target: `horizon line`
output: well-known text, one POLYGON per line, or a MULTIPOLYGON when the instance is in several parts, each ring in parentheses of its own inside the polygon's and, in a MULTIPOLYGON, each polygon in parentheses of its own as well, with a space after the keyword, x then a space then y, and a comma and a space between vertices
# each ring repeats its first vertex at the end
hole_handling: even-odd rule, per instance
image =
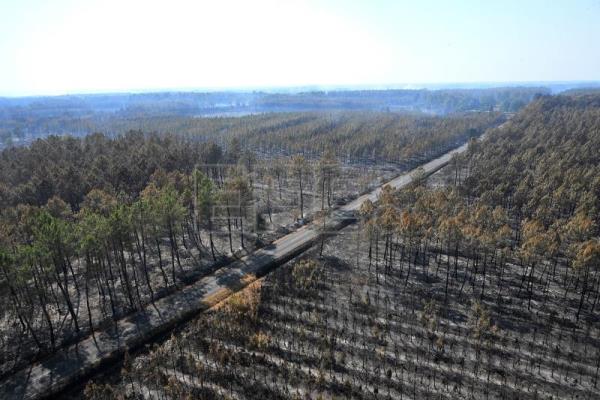
POLYGON ((80 91, 70 91, 41 94, 0 94, 0 98, 7 99, 18 99, 78 96, 109 95, 175 93, 287 93, 292 93, 296 94, 309 92, 334 90, 339 91, 378 90, 382 91, 389 90, 449 90, 472 89, 492 89, 496 88, 539 87, 570 85, 587 85, 600 86, 600 79, 598 80, 575 80, 505 81, 441 82, 392 83, 386 84, 314 84, 298 85, 230 86, 171 87, 157 88, 101 89, 92 89, 80 91))

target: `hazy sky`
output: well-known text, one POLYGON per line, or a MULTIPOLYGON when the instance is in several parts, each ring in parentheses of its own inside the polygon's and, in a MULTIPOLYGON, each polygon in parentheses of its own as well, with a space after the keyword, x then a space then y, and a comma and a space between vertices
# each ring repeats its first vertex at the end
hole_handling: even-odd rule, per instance
POLYGON ((319 1, 135 0, 0 0, 0 95, 52 94, 96 91, 320 85, 577 80, 600 80, 600 0, 467 0, 319 1))

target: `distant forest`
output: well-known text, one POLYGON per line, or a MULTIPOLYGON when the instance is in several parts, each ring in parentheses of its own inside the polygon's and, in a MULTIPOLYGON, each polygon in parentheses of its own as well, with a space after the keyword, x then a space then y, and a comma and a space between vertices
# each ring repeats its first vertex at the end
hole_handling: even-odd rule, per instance
POLYGON ((386 160, 400 163, 417 156, 429 156, 443 151, 480 134, 503 118, 497 113, 473 113, 448 117, 415 116, 392 113, 343 113, 333 117, 317 113, 290 113, 257 115, 238 118, 169 119, 158 118, 141 125, 142 131, 131 129, 137 125, 124 121, 120 127, 127 132, 113 138, 97 133, 81 138, 52 136, 36 140, 29 146, 0 150, 0 208, 18 204, 43 205, 53 196, 59 196, 75 209, 90 190, 97 188, 134 197, 147 185, 152 174, 158 171, 190 173, 195 165, 233 163, 246 158, 245 166, 256 163, 256 154, 271 158, 303 153, 307 158, 316 157, 331 149, 335 155, 346 160, 386 160), (152 128, 179 134, 144 134, 152 128))
POLYGON ((216 116, 235 116, 251 114, 320 111, 334 112, 341 111, 363 111, 421 113, 437 115, 477 111, 516 112, 537 96, 549 93, 549 89, 538 87, 527 88, 460 89, 446 90, 381 90, 280 93, 248 92, 180 93, 174 92, 139 94, 76 95, 49 97, 0 98, 0 147, 26 144, 39 137, 44 137, 51 134, 80 136, 96 132, 112 135, 139 128, 141 124, 150 124, 162 118, 167 118, 191 121, 199 117, 216 116))

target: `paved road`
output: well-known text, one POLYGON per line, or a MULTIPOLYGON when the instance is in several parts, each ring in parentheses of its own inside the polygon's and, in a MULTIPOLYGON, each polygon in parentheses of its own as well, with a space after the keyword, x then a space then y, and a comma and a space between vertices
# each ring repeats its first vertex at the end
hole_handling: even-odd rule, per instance
MULTIPOLYGON (((444 166, 449 162, 453 155, 466 151, 468 147, 468 143, 466 143, 461 146, 421 166, 424 172, 428 175, 435 172, 444 166)), ((379 187, 378 188, 369 193, 359 197, 353 201, 340 208, 345 211, 358 211, 363 202, 368 199, 375 203, 383 188, 379 187)), ((398 189, 407 185, 412 181, 412 173, 414 170, 397 177, 386 184, 398 189)))
MULTIPOLYGON (((116 329, 97 332, 96 338, 88 337, 77 344, 57 352, 54 356, 16 373, 0 383, 0 399, 38 399, 51 397, 65 388, 92 374, 97 369, 122 356, 125 351, 139 346, 203 311, 244 287, 266 273, 274 266, 294 257, 314 244, 319 236, 319 226, 315 225, 308 225, 233 263, 167 297, 163 298, 148 306, 142 311, 117 322, 116 329)), ((364 195, 335 211, 328 228, 338 229, 348 224, 348 220, 366 199, 376 201, 381 189, 379 188, 368 194, 364 195)), ((464 145, 422 166, 426 173, 433 173, 447 163, 453 154, 465 151, 468 146, 464 145)), ((405 186, 412 181, 411 171, 394 179, 388 183, 396 188, 405 186)))

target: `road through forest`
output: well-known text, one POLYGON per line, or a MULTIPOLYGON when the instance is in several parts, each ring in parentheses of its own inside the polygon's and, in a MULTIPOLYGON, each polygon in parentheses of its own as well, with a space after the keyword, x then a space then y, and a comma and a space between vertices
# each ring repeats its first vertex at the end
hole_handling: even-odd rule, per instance
MULTIPOLYGON (((312 246, 320 236, 318 222, 305 226, 281 238, 261 249, 226 266, 169 296, 156 301, 135 314, 117 321, 114 327, 99 331, 76 344, 58 351, 48 358, 19 371, 0 382, 0 399, 40 399, 54 396, 70 386, 79 382, 101 368, 119 359, 128 350, 139 347, 226 298, 268 272, 272 268, 296 256, 312 246)), ((365 200, 376 201, 381 191, 381 187, 356 199, 332 212, 328 229, 337 230, 352 222, 354 214, 365 200)), ((454 154, 463 152, 469 147, 465 144, 419 167, 428 175, 438 170, 449 162, 454 154)), ((413 170, 385 183, 399 189, 409 184, 413 178, 413 170)))

